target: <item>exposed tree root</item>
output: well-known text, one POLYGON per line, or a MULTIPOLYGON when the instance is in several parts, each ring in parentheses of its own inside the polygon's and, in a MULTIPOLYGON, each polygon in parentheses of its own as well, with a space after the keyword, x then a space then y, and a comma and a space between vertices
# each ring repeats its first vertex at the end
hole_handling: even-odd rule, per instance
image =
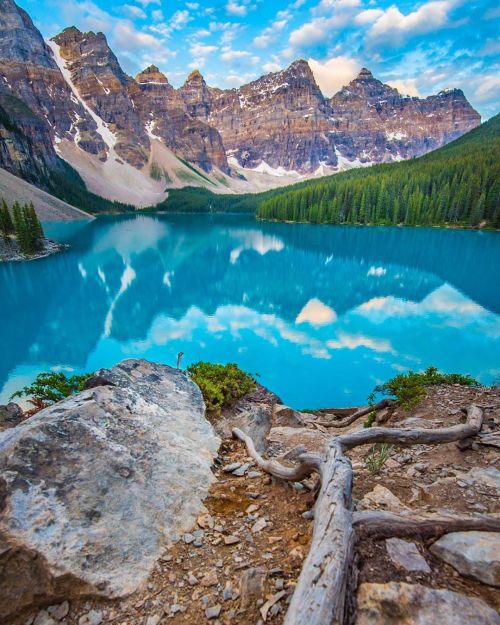
POLYGON ((379 538, 400 537, 416 537, 424 539, 432 538, 436 539, 446 533, 462 531, 479 531, 500 532, 500 517, 489 515, 472 516, 443 513, 439 515, 401 515, 380 511, 364 511, 353 513, 353 525, 358 537, 362 538, 373 537, 379 538))
MULTIPOLYGON (((370 412, 380 410, 391 405, 392 401, 388 399, 384 399, 376 404, 358 408, 355 412, 341 419, 333 420, 315 420, 311 422, 314 424, 329 428, 341 428, 350 425, 360 418, 370 413, 370 412)), ((331 417, 335 415, 327 415, 331 417)))
MULTIPOLYGON (((432 430, 412 429, 369 428, 331 438, 325 457, 311 453, 298 456, 299 464, 291 469, 274 460, 265 460, 255 449, 252 439, 239 429, 233 429, 233 435, 245 443, 248 452, 261 469, 283 480, 299 481, 316 472, 320 475, 321 488, 315 505, 313 534, 309 553, 305 561, 283 625, 343 625, 346 621, 350 603, 349 596, 355 552, 356 535, 384 537, 397 536, 421 536, 427 538, 458 530, 473 529, 500 531, 500 518, 495 516, 459 517, 451 515, 435 516, 402 516, 377 512, 353 513, 351 494, 353 473, 351 463, 344 452, 364 444, 389 443, 404 446, 419 444, 435 445, 468 439, 480 432, 484 411, 472 404, 467 411, 466 424, 432 430)), ((359 418, 364 408, 354 413, 359 418)))

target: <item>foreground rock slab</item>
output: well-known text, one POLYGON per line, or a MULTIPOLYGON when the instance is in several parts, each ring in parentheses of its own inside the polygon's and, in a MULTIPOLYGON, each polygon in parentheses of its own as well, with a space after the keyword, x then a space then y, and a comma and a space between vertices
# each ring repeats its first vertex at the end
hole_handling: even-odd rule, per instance
POLYGON ((500 615, 480 599, 463 595, 452 591, 435 589, 416 584, 391 582, 386 584, 368 583, 361 584, 357 596, 358 607, 356 625, 442 625, 446 624, 461 625, 500 625, 500 615))
POLYGON ((491 586, 500 587, 500 535, 490 532, 470 531, 451 533, 443 536, 432 545, 431 551, 453 567, 464 576, 471 577, 491 586))
POLYGON ((145 581, 165 546, 192 527, 213 478, 211 465, 220 442, 206 418, 200 389, 184 374, 169 367, 140 360, 127 360, 109 370, 101 370, 90 381, 88 389, 40 412, 15 428, 0 432, 0 619, 31 604, 68 599, 80 595, 122 596, 133 591, 145 581))

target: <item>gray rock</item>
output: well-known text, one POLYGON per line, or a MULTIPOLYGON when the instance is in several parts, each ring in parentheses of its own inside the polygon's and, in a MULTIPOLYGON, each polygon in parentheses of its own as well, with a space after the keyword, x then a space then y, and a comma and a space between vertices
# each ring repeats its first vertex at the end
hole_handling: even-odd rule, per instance
POLYGON ((227 473, 231 473, 236 470, 240 468, 242 466, 240 462, 235 462, 224 466, 222 470, 227 473))
POLYGON ((361 583, 357 595, 357 616, 355 625, 486 625, 500 625, 500 615, 480 599, 463 595, 452 591, 429 588, 423 586, 403 583, 391 582, 386 584, 366 583, 361 583))
POLYGON ((56 620, 51 616, 49 614, 46 610, 40 610, 36 616, 34 620, 33 625, 56 625, 56 620))
POLYGON ((238 468, 232 472, 232 475, 240 477, 242 477, 246 474, 250 467, 250 463, 245 463, 238 468))
POLYGON ((264 583, 266 575, 265 570, 261 568, 249 568, 243 572, 240 579, 239 590, 241 598, 241 604, 243 608, 247 607, 254 601, 262 595, 264 588, 264 583))
POLYGON ((443 536, 431 546, 431 551, 436 555, 456 569, 462 575, 473 578, 491 586, 500 587, 500 535, 492 532, 470 531, 451 533, 443 536))
POLYGON ((78 621, 79 625, 100 625, 103 619, 103 615, 101 611, 90 610, 88 613, 81 616, 78 621))
POLYGON ((415 571, 416 572, 430 573, 431 569, 423 557, 418 550, 415 543, 409 542, 396 538, 390 538, 385 541, 388 554, 390 558, 396 567, 403 569, 409 572, 415 571))
POLYGON ((61 620, 67 616, 69 612, 69 601, 65 601, 60 604, 51 606, 48 609, 49 614, 57 620, 61 620))
POLYGON ((205 610, 205 614, 208 620, 217 618, 220 614, 221 610, 221 606, 222 605, 218 604, 217 605, 210 607, 205 610))
POLYGON ((0 551, 12 550, 0 571, 0 620, 38 601, 50 602, 82 595, 114 598, 133 592, 149 575, 156 561, 167 546, 194 525, 204 499, 214 478, 210 468, 220 443, 207 419, 200 390, 183 372, 141 360, 127 360, 109 370, 101 370, 96 374, 108 384, 85 390, 42 411, 16 427, 0 433, 0 491, 3 504, 0 514, 0 551))
POLYGON ((0 405, 0 426, 2 425, 5 427, 13 427, 22 421, 23 417, 23 412, 20 406, 13 402, 11 402, 5 405, 0 405))
POLYGON ((358 504, 357 509, 362 510, 377 509, 386 510, 392 512, 398 512, 407 509, 400 499, 393 494, 389 489, 381 485, 376 485, 374 489, 365 495, 361 501, 358 504))
POLYGON ((159 614, 156 614, 149 616, 146 621, 145 625, 158 625, 161 619, 161 615, 159 614))

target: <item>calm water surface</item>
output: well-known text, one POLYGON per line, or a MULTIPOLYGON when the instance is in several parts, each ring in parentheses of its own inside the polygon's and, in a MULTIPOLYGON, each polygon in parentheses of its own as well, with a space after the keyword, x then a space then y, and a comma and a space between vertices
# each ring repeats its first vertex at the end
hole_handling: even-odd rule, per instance
POLYGON ((144 357, 175 366, 177 351, 185 352, 183 365, 200 359, 223 362, 234 360, 295 407, 343 406, 363 403, 374 385, 402 371, 434 365, 444 370, 470 373, 487 384, 500 378, 500 236, 496 233, 424 229, 337 227, 257 223, 247 216, 145 216, 103 217, 92 222, 45 225, 49 235, 72 246, 68 251, 40 261, 0 265, 0 401, 47 369, 80 372, 110 366, 126 357, 144 357))

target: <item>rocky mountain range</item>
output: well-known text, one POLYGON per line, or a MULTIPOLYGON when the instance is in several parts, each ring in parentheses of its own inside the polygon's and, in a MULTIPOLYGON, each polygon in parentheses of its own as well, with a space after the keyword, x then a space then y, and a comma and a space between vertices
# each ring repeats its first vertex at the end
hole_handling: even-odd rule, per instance
POLYGON ((223 90, 208 86, 199 71, 194 70, 180 88, 176 90, 154 64, 133 78, 124 72, 103 33, 84 33, 71 26, 46 43, 27 13, 10 0, 0 0, 0 167, 42 187, 52 171, 63 168, 61 157, 76 169, 90 190, 107 198, 142 205, 157 203, 165 198, 165 187, 204 186, 220 192, 243 192, 254 191, 359 166, 417 157, 458 137, 480 124, 480 117, 460 90, 447 90, 423 99, 404 95, 379 81, 366 69, 330 99, 324 97, 306 60, 297 60, 283 71, 269 74, 237 89, 223 90))

